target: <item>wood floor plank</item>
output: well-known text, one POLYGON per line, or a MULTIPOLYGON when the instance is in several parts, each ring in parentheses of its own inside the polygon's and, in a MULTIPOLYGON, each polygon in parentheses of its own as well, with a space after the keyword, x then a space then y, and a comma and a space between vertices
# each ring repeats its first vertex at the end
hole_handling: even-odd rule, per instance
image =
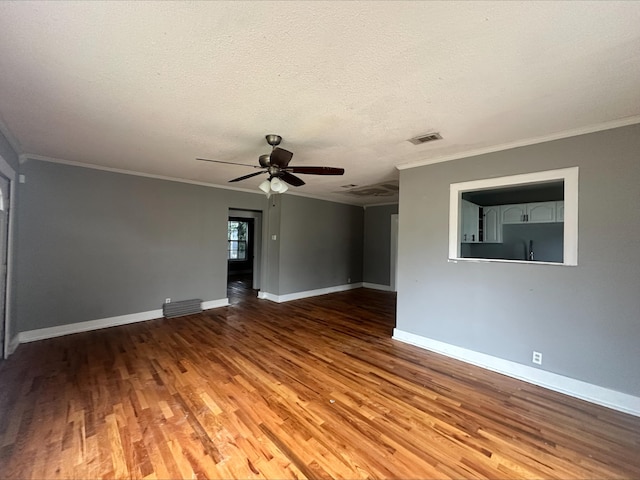
POLYGON ((21 345, 11 359, 0 364, 0 469, 2 478, 259 478, 353 478, 640 478, 640 419, 553 392, 392 340, 396 296, 392 293, 361 289, 280 304, 255 298, 255 293, 237 286, 230 290, 230 306, 176 319, 161 319, 21 345))

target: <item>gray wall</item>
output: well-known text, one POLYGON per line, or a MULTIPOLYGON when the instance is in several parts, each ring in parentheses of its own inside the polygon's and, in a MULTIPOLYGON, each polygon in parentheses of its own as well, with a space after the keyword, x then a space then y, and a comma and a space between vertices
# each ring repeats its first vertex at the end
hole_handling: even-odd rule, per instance
POLYGON ((289 195, 275 195, 269 200, 261 193, 247 193, 37 161, 29 161, 22 166, 27 182, 20 186, 18 275, 16 311, 19 332, 159 309, 167 296, 174 300, 200 298, 206 301, 226 298, 227 243, 226 234, 229 209, 265 211, 263 250, 265 257, 261 290, 278 295, 318 289, 362 281, 363 209, 358 207, 289 195))
POLYGON ((266 253, 266 264, 264 274, 265 286, 264 291, 275 295, 279 295, 280 263, 280 242, 281 216, 281 203, 282 195, 272 195, 268 201, 267 222, 267 227, 268 233, 264 238, 264 242, 263 249, 266 253), (275 234, 276 240, 271 239, 275 234))
POLYGON ((18 278, 16 311, 19 331, 24 331, 159 309, 167 296, 175 300, 198 298, 208 301, 226 298, 226 226, 229 208, 264 210, 268 204, 264 195, 226 190, 37 161, 28 161, 21 167, 27 182, 20 185, 20 206, 18 214, 19 251, 17 261, 18 278))
POLYGON ((399 284, 398 289, 397 329, 530 366, 533 349, 543 353, 542 369, 633 395, 640 395, 640 282, 640 124, 464 159, 401 171, 400 182, 399 284), (465 262, 451 263, 447 261, 448 237, 449 185, 453 183, 579 165, 579 246, 578 267, 545 265, 465 262))
POLYGON ((360 207, 290 195, 279 195, 277 199, 281 202, 280 231, 280 238, 274 242, 279 244, 279 295, 311 290, 347 284, 349 280, 353 283, 362 282, 363 209, 360 207))
POLYGON ((385 205, 379 206, 367 207, 364 213, 364 235, 363 258, 363 281, 369 283, 388 286, 391 286, 391 269, 390 265, 391 259, 391 215, 398 213, 398 205, 385 205))

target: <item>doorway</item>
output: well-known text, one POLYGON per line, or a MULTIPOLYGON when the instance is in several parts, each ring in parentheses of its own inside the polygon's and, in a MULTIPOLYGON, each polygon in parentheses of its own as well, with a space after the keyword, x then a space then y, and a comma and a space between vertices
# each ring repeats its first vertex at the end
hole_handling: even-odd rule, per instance
POLYGON ((262 244, 261 240, 262 222, 262 213, 257 211, 230 209, 227 226, 228 237, 227 246, 227 295, 231 303, 236 303, 246 296, 256 296, 260 286, 260 272, 262 244))
POLYGON ((391 214, 391 233, 390 231, 391 239, 390 244, 391 248, 390 255, 390 283, 391 291, 397 292, 398 266, 398 228, 399 230, 398 214, 391 214))

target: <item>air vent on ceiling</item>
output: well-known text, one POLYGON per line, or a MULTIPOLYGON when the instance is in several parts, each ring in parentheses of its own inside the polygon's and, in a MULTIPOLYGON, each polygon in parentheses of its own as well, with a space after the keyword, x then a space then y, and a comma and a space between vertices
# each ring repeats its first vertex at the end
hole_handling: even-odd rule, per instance
POLYGON ((393 197, 398 195, 399 189, 399 185, 397 181, 387 181, 379 184, 360 187, 347 191, 348 194, 360 197, 393 197))
POLYGON ((426 134, 415 137, 408 140, 410 142, 414 144, 415 145, 419 145, 424 143, 442 139, 442 137, 440 133, 436 132, 432 132, 427 134, 426 134))

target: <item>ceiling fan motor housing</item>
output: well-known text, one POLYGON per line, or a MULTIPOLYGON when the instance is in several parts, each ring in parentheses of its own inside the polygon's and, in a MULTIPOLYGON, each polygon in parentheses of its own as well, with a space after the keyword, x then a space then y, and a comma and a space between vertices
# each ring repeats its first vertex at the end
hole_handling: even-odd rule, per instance
POLYGON ((279 177, 281 173, 281 169, 277 166, 272 166, 271 164, 268 168, 268 172, 271 178, 272 177, 279 177))
POLYGON ((270 154, 264 154, 259 156, 259 163, 261 167, 265 167, 265 168, 270 166, 270 154))

